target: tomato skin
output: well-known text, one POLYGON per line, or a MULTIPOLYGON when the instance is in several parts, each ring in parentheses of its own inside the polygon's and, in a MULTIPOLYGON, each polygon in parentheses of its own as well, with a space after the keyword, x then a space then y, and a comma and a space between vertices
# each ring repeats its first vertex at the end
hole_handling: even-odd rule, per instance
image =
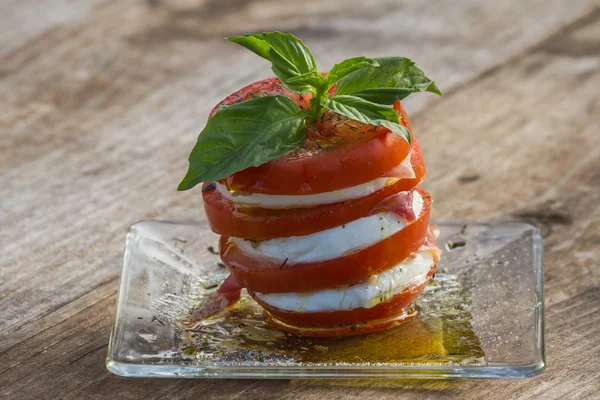
POLYGON ((231 273, 242 286, 261 293, 273 293, 306 292, 334 288, 363 282, 372 276, 395 266, 407 258, 424 244, 427 235, 429 222, 431 198, 428 194, 417 188, 424 200, 424 207, 417 219, 407 224, 403 229, 391 236, 372 245, 353 252, 347 255, 326 261, 293 265, 289 264, 282 265, 273 261, 251 256, 242 251, 226 237, 222 236, 220 240, 220 254, 222 260, 231 273))
POLYGON ((386 302, 377 305, 371 308, 358 308, 350 310, 317 312, 296 312, 278 309, 262 301, 252 291, 248 292, 270 315, 274 324, 279 328, 297 334, 309 336, 344 336, 363 333, 384 329, 391 326, 397 321, 397 317, 406 317, 406 310, 416 299, 428 284, 435 271, 435 265, 427 275, 425 282, 417 285, 412 285, 386 302), (375 330, 368 329, 369 324, 373 325, 375 330), (364 326, 366 329, 358 329, 364 326))
POLYGON ((221 284, 218 290, 214 293, 212 297, 202 304, 202 306, 192 314, 184 317, 179 320, 181 324, 187 327, 193 327, 198 322, 224 310, 229 306, 236 303, 240 297, 242 288, 236 280, 234 276, 230 275, 221 284))
POLYGON ((266 209, 250 207, 236 207, 234 203, 224 197, 216 190, 206 190, 210 183, 204 183, 202 196, 204 201, 204 208, 211 230, 219 235, 264 240, 278 237, 299 236, 306 235, 345 224, 367 215, 372 208, 382 200, 397 192, 413 190, 424 178, 426 173, 424 162, 417 142, 415 140, 411 160, 416 177, 412 179, 401 179, 397 182, 367 196, 337 203, 308 207, 288 209, 266 209))
MULTIPOLYGON (((250 167, 219 181, 231 190, 240 192, 288 195, 317 194, 355 186, 383 176, 404 160, 412 148, 404 139, 385 128, 366 125, 335 113, 326 111, 323 118, 307 127, 307 140, 303 147, 279 158, 257 167, 250 167)), ((308 107, 311 94, 298 95, 285 88, 277 78, 270 78, 250 84, 229 96, 213 109, 211 116, 217 111, 218 107, 272 94, 283 94, 289 96, 303 109, 308 107)), ((412 127, 399 101, 393 106, 399 114, 399 123, 407 127, 412 135, 412 127)))

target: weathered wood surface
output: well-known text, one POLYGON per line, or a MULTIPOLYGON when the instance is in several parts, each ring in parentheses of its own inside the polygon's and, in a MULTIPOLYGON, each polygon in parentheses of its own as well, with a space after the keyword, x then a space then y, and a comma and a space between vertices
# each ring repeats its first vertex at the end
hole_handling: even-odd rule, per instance
POLYGON ((29 1, 3 1, 0 17, 0 351, 0 396, 11 398, 166 398, 284 398, 317 399, 332 397, 388 399, 393 398, 600 398, 600 269, 600 97, 600 5, 599 1, 455 2, 445 7, 428 3, 388 1, 369 2, 347 1, 342 9, 337 1, 95 1, 55 1, 53 8, 29 1), (541 377, 518 381, 298 381, 130 380, 109 375, 104 366, 126 225, 147 218, 203 218, 198 192, 177 193, 174 188, 186 167, 186 156, 212 105, 234 89, 268 74, 267 65, 221 39, 228 34, 272 29, 292 30, 306 40, 325 70, 344 56, 398 54, 414 57, 448 94, 440 99, 425 95, 406 104, 429 166, 428 187, 436 199, 434 212, 437 219, 526 219, 540 224, 546 233, 545 267, 548 369, 541 377))

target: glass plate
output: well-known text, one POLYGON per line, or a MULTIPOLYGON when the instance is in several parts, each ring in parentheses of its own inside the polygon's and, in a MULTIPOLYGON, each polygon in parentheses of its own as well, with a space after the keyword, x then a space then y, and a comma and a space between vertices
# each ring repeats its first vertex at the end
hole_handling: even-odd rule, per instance
POLYGON ((381 332, 344 338, 327 339, 303 338, 272 329, 265 322, 260 308, 245 294, 237 307, 191 329, 185 329, 178 323, 212 293, 227 274, 214 251, 217 247, 217 236, 211 232, 205 222, 144 221, 134 224, 127 233, 123 268, 116 309, 115 323, 111 336, 107 360, 107 368, 117 375, 147 377, 276 378, 424 377, 431 378, 512 378, 531 377, 544 370, 542 238, 538 229, 528 224, 515 222, 453 223, 437 223, 442 233, 438 241, 444 252, 434 279, 416 303, 418 315, 397 327, 381 332))

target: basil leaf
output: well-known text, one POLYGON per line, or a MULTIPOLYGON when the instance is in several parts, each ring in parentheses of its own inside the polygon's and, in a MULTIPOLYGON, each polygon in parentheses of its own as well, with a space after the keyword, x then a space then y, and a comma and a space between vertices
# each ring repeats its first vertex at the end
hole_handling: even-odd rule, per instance
POLYGON ((347 59, 339 63, 334 65, 327 75, 327 79, 329 83, 330 87, 344 77, 352 72, 356 71, 356 70, 368 67, 376 67, 380 64, 375 60, 365 57, 361 56, 347 59))
POLYGON ((314 58, 306 45, 299 39, 291 34, 286 34, 279 32, 268 32, 260 34, 249 34, 242 36, 236 36, 228 37, 229 40, 239 44, 254 52, 256 54, 272 62, 272 70, 285 86, 294 92, 303 93, 310 91, 314 93, 317 88, 305 82, 298 84, 289 81, 291 78, 313 72, 318 72, 314 58))
POLYGON ((389 88, 385 87, 383 88, 373 88, 361 90, 353 93, 352 95, 363 99, 372 102, 380 104, 394 104, 397 100, 402 100, 415 91, 405 88, 389 88))
POLYGON ((271 46, 257 34, 247 34, 243 36, 233 36, 227 37, 227 39, 244 47, 248 49, 263 58, 269 61, 271 60, 270 56, 270 52, 271 46))
MULTIPOLYGON (((441 95, 441 93, 433 81, 425 76, 423 71, 417 67, 413 61, 407 58, 401 57, 385 57, 374 59, 379 63, 379 67, 367 67, 353 72, 347 75, 339 81, 335 91, 335 95, 357 95, 357 93, 368 89, 381 88, 387 88, 406 89, 413 92, 427 91, 441 95)), ((379 93, 380 97, 375 96, 376 93, 372 92, 366 94, 370 100, 386 104, 390 101, 389 93, 379 93)))
MULTIPOLYGON (((399 117, 397 112, 390 106, 373 103, 357 97, 348 95, 342 95, 338 96, 334 96, 323 102, 323 104, 335 104, 338 110, 331 110, 339 113, 339 110, 345 109, 349 110, 341 113, 353 119, 360 120, 360 115, 364 115, 366 118, 375 119, 384 119, 393 122, 398 122, 399 117), (352 114, 356 112, 358 114, 352 114)), ((366 121, 360 121, 367 123, 366 121)))
POLYGON ((254 99, 221 108, 207 123, 189 157, 189 170, 179 186, 178 190, 187 190, 202 182, 223 179, 234 173, 252 166, 259 166, 301 147, 306 139, 305 128, 305 115, 298 105, 288 97, 283 95, 274 95, 254 99))
POLYGON ((399 115, 391 106, 378 104, 370 102, 359 97, 348 95, 337 95, 322 101, 322 105, 326 108, 360 122, 377 126, 384 126, 403 138, 410 144, 411 140, 410 133, 407 128, 399 124, 399 115))
POLYGON ((296 87, 301 87, 303 84, 311 89, 301 92, 303 93, 315 89, 319 91, 327 92, 328 87, 328 80, 320 73, 315 70, 307 73, 295 76, 287 80, 288 85, 292 85, 296 87))

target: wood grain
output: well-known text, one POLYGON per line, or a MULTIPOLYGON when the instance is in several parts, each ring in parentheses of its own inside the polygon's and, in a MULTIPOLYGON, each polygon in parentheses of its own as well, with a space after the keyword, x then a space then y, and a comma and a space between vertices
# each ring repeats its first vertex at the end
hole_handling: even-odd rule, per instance
POLYGON ((0 249, 0 394, 9 398, 191 398, 285 398, 318 399, 331 397, 414 398, 600 398, 600 275, 596 261, 600 256, 600 96, 600 15, 598 1, 461 2, 449 7, 394 1, 367 2, 351 1, 341 10, 335 1, 147 1, 56 2, 55 15, 36 11, 32 2, 5 2, 0 20, 0 249), (304 38, 325 70, 341 58, 356 55, 403 54, 414 58, 447 90, 444 99, 428 96, 406 103, 429 166, 427 186, 436 200, 434 212, 437 219, 526 219, 540 224, 546 235, 547 370, 541 377, 520 381, 234 381, 130 380, 109 375, 104 366, 126 226, 146 218, 203 218, 198 192, 176 193, 175 184, 184 172, 187 154, 211 106, 228 93, 267 74, 267 65, 221 40, 227 34, 270 29, 291 30, 304 38))

